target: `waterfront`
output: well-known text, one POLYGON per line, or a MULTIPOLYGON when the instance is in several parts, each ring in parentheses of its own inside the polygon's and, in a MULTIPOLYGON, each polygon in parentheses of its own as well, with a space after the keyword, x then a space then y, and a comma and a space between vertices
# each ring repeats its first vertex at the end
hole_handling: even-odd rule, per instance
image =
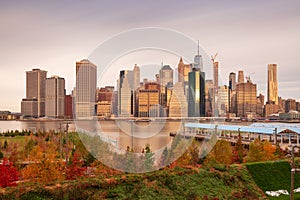
POLYGON ((113 121, 82 121, 78 122, 70 121, 0 121, 0 132, 4 132, 14 130, 30 130, 34 132, 39 130, 44 131, 54 130, 58 132, 61 128, 62 132, 66 130, 66 124, 69 123, 69 131, 76 131, 76 127, 81 130, 100 134, 110 141, 114 144, 116 148, 120 149, 125 150, 128 146, 132 148, 136 151, 141 151, 148 143, 153 151, 161 149, 168 145, 173 140, 169 135, 170 132, 180 130, 181 121, 155 122, 141 122, 121 121, 117 122, 113 121))

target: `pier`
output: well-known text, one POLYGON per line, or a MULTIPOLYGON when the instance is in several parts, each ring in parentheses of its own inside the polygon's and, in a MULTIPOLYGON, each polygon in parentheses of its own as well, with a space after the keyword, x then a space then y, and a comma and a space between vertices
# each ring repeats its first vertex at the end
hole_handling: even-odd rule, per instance
POLYGON ((202 140, 209 139, 215 136, 219 139, 225 140, 229 142, 234 145, 237 141, 240 134, 242 138, 242 142, 246 147, 256 139, 261 140, 266 140, 274 144, 279 144, 281 148, 285 148, 289 145, 299 145, 300 125, 284 124, 276 124, 268 123, 270 124, 260 123, 255 123, 248 126, 238 125, 209 124, 201 123, 187 123, 183 125, 183 130, 179 133, 175 132, 171 132, 169 135, 173 137, 179 134, 187 138, 194 137, 198 140, 202 140))

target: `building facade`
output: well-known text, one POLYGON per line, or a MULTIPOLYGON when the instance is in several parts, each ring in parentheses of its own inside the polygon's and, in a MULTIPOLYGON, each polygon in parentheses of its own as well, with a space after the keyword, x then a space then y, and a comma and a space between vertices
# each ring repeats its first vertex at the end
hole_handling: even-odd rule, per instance
POLYGON ((138 88, 140 85, 140 71, 139 66, 135 65, 133 70, 124 70, 120 71, 120 73, 119 78, 117 82, 118 100, 118 116, 122 117, 131 116, 135 116, 137 115, 136 102, 136 92, 138 88))
POLYGON ((188 105, 187 98, 184 92, 183 82, 177 82, 172 89, 171 92, 169 106, 169 117, 188 117, 188 105))
POLYGON ((277 106, 278 104, 278 88, 277 71, 277 64, 269 64, 268 67, 268 102, 274 102, 277 106))
POLYGON ((73 117, 73 99, 72 95, 65 95, 65 118, 70 119, 74 118, 73 117))
POLYGON ((236 112, 237 117, 243 117, 247 115, 247 114, 256 113, 257 99, 256 94, 257 96, 257 86, 250 81, 245 82, 247 83, 241 83, 237 84, 237 88, 236 92, 237 98, 237 114, 236 112))
POLYGON ((225 116, 227 113, 229 109, 228 96, 228 88, 225 84, 224 86, 220 86, 219 88, 218 95, 218 112, 220 116, 225 116))
POLYGON ((52 76, 51 78, 47 78, 46 81, 46 87, 45 114, 47 117, 62 118, 65 116, 65 79, 57 76, 52 76))
POLYGON ((42 70, 38 69, 34 69, 31 71, 27 71, 26 74, 26 98, 22 99, 21 106, 21 113, 23 116, 32 117, 44 117, 45 115, 45 91, 46 83, 47 71, 42 70))
POLYGON ((229 81, 228 94, 229 92, 228 96, 228 100, 229 112, 232 113, 236 113, 236 73, 232 72, 229 75, 229 81))
POLYGON ((138 89, 137 95, 138 117, 160 117, 160 88, 159 84, 154 82, 150 82, 145 84, 144 88, 142 88, 138 89))
POLYGON ((190 64, 184 64, 182 57, 181 56, 178 66, 178 82, 187 82, 188 80, 188 74, 191 70, 190 64))
POLYGON ((199 71, 201 70, 197 68, 193 68, 193 71, 189 73, 189 87, 188 92, 189 90, 188 97, 188 116, 191 117, 204 117, 205 115, 205 73, 199 71))
POLYGON ((238 70, 238 84, 246 82, 243 80, 245 80, 244 71, 240 70, 239 72, 238 70))
POLYGON ((95 115, 96 90, 97 80, 97 66, 88 60, 86 59, 85 59, 78 62, 76 62, 76 78, 75 99, 75 114, 77 119, 90 119, 94 117, 95 115))

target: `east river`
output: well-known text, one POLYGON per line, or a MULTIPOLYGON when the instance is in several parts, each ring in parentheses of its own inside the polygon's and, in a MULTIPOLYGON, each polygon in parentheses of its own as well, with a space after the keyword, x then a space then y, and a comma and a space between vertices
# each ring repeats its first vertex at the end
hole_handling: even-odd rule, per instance
POLYGON ((30 130, 34 132, 40 130, 48 131, 51 130, 60 131, 65 131, 67 122, 69 125, 69 131, 76 131, 80 130, 95 133, 101 134, 105 140, 108 140, 115 145, 119 149, 126 149, 128 145, 136 151, 141 151, 148 143, 153 151, 158 150, 163 148, 169 145, 172 140, 168 133, 175 131, 179 131, 182 123, 179 121, 164 121, 144 122, 122 121, 82 121, 78 122, 70 121, 0 121, 0 132, 4 132, 14 130, 30 130))

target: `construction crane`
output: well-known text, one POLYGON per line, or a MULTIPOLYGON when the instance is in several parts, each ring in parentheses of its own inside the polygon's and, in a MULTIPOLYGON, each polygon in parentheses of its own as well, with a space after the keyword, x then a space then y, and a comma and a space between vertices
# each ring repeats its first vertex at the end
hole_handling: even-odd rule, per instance
POLYGON ((214 56, 212 55, 211 54, 211 59, 214 64, 216 58, 218 54, 217 52, 214 56))
POLYGON ((247 81, 248 82, 252 82, 250 76, 251 75, 255 74, 255 72, 250 73, 247 77, 246 75, 245 77, 247 81))

